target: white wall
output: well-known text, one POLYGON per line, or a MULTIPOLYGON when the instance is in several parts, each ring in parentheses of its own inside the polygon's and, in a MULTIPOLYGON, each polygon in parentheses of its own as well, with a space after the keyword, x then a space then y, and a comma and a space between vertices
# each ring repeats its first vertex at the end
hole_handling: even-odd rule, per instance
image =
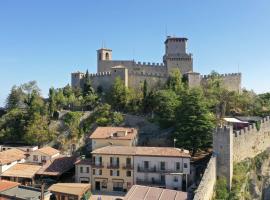
POLYGON ((9 164, 1 165, 0 166, 0 173, 3 173, 4 172, 13 166, 18 163, 24 163, 25 161, 25 159, 21 159, 20 161, 15 161, 9 164))

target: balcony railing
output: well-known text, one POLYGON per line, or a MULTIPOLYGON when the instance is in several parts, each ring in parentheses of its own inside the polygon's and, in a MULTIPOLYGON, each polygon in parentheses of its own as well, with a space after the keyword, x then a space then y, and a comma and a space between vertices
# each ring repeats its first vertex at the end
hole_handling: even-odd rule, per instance
POLYGON ((137 171, 139 172, 143 172, 146 173, 144 172, 148 173, 146 172, 153 173, 182 173, 182 171, 181 170, 169 169, 162 169, 155 166, 154 167, 150 167, 146 168, 138 165, 137 167, 137 171))
POLYGON ((133 169, 133 165, 129 164, 123 164, 122 167, 124 169, 128 169, 129 170, 133 169))
POLYGON ((166 184, 165 181, 153 179, 151 180, 145 180, 137 178, 136 180, 136 184, 140 185, 151 186, 165 187, 166 184))
POLYGON ((119 164, 109 163, 108 165, 107 163, 107 168, 110 169, 118 169, 119 168, 119 164))
POLYGON ((93 168, 103 168, 104 166, 104 164, 102 163, 98 163, 92 162, 91 165, 93 168))

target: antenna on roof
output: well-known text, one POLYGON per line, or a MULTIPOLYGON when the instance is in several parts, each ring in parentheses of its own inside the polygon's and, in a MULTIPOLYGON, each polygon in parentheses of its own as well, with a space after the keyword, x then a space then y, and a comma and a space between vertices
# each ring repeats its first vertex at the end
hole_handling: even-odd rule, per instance
POLYGON ((165 26, 165 39, 168 35, 167 30, 167 23, 165 26))

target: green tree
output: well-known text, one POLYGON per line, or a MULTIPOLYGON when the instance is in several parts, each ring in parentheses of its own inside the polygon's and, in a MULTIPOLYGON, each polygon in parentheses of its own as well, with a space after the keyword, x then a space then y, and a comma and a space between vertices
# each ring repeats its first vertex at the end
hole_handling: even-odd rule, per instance
POLYGON ((172 90, 160 90, 156 92, 154 98, 154 109, 155 117, 161 126, 161 127, 165 128, 173 125, 175 121, 175 113, 176 109, 180 104, 180 99, 176 93, 172 90))
POLYGON ((13 86, 10 93, 7 98, 6 103, 6 107, 9 111, 10 110, 17 108, 22 108, 23 106, 23 94, 21 88, 19 88, 15 86, 13 86))
POLYGON ((49 104, 49 109, 48 107, 49 111, 48 109, 50 116, 51 117, 53 117, 54 114, 57 110, 56 102, 55 97, 55 90, 54 88, 50 88, 49 91, 49 100, 48 98, 49 104))
POLYGON ((207 109, 207 105, 202 93, 200 89, 191 89, 183 94, 182 99, 182 104, 177 108, 176 113, 176 126, 174 136, 177 140, 176 145, 179 147, 188 149, 192 151, 193 155, 200 149, 204 149, 210 147, 212 143, 212 133, 214 126, 214 117, 211 112, 207 109))
POLYGON ((183 88, 184 87, 182 81, 182 77, 181 73, 179 69, 174 69, 169 75, 168 80, 167 78, 167 82, 166 84, 168 89, 170 89, 177 93, 179 93, 183 88))
POLYGON ((115 110, 120 111, 125 110, 128 103, 130 99, 130 93, 129 89, 125 86, 123 81, 122 81, 120 77, 116 77, 116 78, 112 87, 112 89, 110 97, 112 106, 115 110))

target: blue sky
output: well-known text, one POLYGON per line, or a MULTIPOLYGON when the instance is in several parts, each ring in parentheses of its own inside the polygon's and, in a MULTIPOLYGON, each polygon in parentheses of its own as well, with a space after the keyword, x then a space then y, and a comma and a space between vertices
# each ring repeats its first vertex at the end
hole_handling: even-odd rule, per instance
POLYGON ((257 92, 270 91, 270 81, 269 77, 270 71, 270 1, 265 0, 228 0, 224 1, 208 0, 199 1, 193 0, 186 1, 176 0, 116 0, 112 1, 106 0, 56 0, 50 0, 42 1, 30 0, 24 1, 18 0, 2 1, 0 3, 0 106, 3 106, 6 97, 13 85, 18 85, 31 80, 36 80, 41 89, 44 96, 46 96, 50 87, 62 87, 70 82, 70 73, 78 70, 83 71, 87 69, 92 72, 96 72, 96 51, 104 43, 107 48, 113 48, 113 59, 134 59, 138 61, 161 62, 164 51, 164 40, 166 35, 184 36, 189 38, 188 51, 193 53, 194 63, 194 70, 206 75, 213 69, 221 73, 237 72, 241 71, 243 75, 242 86, 257 92))

